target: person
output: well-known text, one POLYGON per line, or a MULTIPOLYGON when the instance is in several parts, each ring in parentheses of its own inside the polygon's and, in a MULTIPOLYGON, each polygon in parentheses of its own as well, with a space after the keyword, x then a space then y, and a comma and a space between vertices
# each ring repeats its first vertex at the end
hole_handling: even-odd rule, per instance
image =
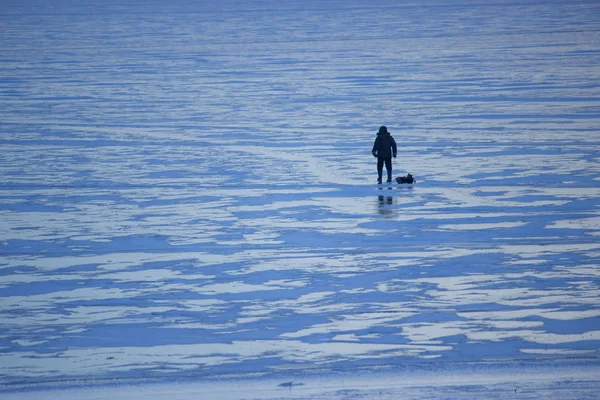
POLYGON ((397 151, 397 146, 395 141, 388 130, 386 126, 381 126, 377 134, 372 150, 373 156, 377 158, 378 183, 381 184, 382 180, 383 165, 385 164, 387 175, 387 182, 392 182, 392 157, 396 159, 397 151))

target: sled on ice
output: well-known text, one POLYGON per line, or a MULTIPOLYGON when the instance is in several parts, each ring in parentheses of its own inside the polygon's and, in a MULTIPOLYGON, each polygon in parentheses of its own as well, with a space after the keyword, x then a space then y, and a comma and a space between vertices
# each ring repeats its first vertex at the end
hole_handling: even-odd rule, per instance
POLYGON ((417 182, 411 174, 407 174, 406 176, 400 176, 395 178, 396 182, 399 184, 412 184, 417 182))

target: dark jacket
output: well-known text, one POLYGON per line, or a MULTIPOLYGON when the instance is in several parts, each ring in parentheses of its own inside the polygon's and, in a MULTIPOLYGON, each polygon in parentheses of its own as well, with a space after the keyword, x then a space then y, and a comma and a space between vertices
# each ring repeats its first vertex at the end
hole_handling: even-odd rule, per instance
POLYGON ((393 137, 389 133, 378 133, 373 146, 372 153, 379 158, 389 158, 393 156, 395 157, 397 153, 397 146, 395 141, 393 137))

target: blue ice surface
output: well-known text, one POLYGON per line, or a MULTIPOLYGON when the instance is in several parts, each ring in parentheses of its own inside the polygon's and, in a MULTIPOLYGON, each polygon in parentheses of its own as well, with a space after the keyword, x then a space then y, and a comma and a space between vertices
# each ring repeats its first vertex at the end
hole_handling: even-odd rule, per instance
POLYGON ((44 2, 31 13, 28 2, 1 5, 0 19, 7 32, 0 44, 11 56, 0 57, 0 115, 0 390, 13 392, 19 384, 39 385, 82 380, 202 378, 256 374, 294 382, 291 371, 356 371, 381 367, 402 370, 411 366, 442 371, 455 363, 482 365, 496 363, 516 371, 522 362, 598 366, 600 333, 599 282, 600 186, 598 112, 600 77, 596 2, 508 2, 489 4, 427 1, 419 5, 404 3, 246 1, 192 4, 180 1, 142 6, 132 1, 89 4, 44 2), (414 174, 416 185, 376 184, 375 161, 369 153, 379 125, 387 125, 399 146, 393 176, 414 174))

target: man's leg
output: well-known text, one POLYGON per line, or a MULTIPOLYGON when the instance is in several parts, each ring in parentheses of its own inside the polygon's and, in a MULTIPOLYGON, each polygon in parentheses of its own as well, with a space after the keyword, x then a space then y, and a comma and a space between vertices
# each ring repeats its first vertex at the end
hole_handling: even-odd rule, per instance
POLYGON ((377 161, 378 182, 379 183, 383 182, 382 181, 382 174, 383 170, 384 160, 383 158, 378 158, 377 161))
POLYGON ((387 182, 391 182, 392 180, 392 161, 391 157, 385 159, 385 163, 387 174, 388 177, 387 182))

